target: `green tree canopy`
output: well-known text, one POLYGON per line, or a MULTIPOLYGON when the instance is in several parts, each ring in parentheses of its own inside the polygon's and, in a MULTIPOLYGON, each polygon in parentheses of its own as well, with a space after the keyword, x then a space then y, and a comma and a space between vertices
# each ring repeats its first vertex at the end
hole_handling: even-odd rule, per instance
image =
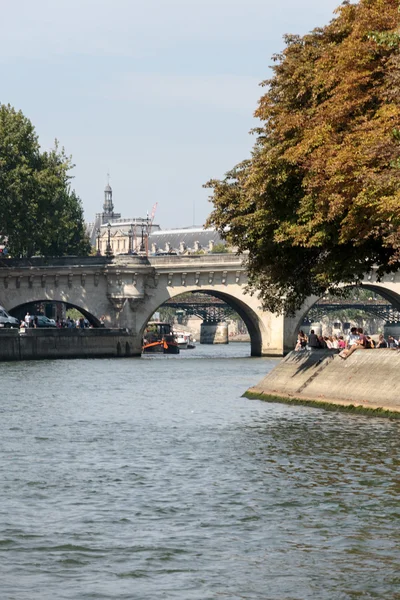
POLYGON ((228 253, 228 250, 226 245, 222 242, 221 242, 214 245, 211 251, 211 253, 228 253))
POLYGON ((12 256, 28 257, 37 254, 48 256, 59 256, 69 254, 88 254, 90 247, 85 231, 81 201, 70 187, 71 176, 68 174, 72 167, 71 160, 56 143, 54 149, 48 152, 41 152, 36 133, 32 124, 22 113, 17 111, 9 105, 0 105, 0 239, 6 239, 9 251, 12 256))
POLYGON ((321 295, 341 282, 358 283, 367 272, 376 270, 377 277, 400 268, 400 67, 399 0, 361 0, 358 4, 343 3, 330 24, 303 37, 286 35, 286 49, 274 58, 273 77, 262 84, 266 89, 255 113, 262 125, 256 130, 257 140, 250 158, 237 166, 222 181, 212 180, 207 185, 213 189, 213 209, 207 225, 216 227, 229 243, 248 253, 248 265, 251 287, 260 290, 264 307, 273 311, 293 312, 311 294, 321 295))

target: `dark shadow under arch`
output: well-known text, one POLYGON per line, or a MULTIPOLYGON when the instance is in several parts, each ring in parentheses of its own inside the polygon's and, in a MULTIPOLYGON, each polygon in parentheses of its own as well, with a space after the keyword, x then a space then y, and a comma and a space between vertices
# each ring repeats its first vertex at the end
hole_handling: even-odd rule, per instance
MULTIPOLYGON (((202 293, 222 300, 234 310, 238 314, 245 324, 249 332, 251 343, 251 356, 257 357, 262 356, 262 336, 258 321, 259 321, 258 317, 251 308, 242 301, 234 297, 227 293, 221 292, 217 292, 212 289, 203 289, 186 292, 181 292, 167 299, 176 298, 184 293, 202 293)), ((144 330, 152 315, 150 315, 140 334, 143 336, 144 330)), ((165 303, 162 303, 154 312, 155 312, 165 303)))
POLYGON ((100 320, 95 316, 83 308, 77 305, 73 304, 69 302, 47 299, 39 299, 41 298, 20 304, 8 310, 9 314, 18 318, 24 318, 20 316, 20 309, 31 305, 40 303, 49 304, 57 302, 57 303, 65 305, 67 309, 72 308, 77 309, 89 322, 92 326, 96 328, 101 326, 100 320))

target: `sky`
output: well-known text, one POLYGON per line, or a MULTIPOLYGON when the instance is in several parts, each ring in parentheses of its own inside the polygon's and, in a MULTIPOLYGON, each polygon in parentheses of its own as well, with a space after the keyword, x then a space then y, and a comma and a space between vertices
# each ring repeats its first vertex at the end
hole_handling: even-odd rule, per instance
POLYGON ((113 192, 114 210, 127 217, 144 216, 157 203, 155 222, 166 228, 203 225, 212 207, 208 199, 210 191, 202 187, 210 178, 222 178, 227 171, 250 154, 254 139, 249 132, 257 123, 253 115, 262 92, 259 84, 270 77, 271 56, 284 48, 284 33, 303 34, 330 21, 340 0, 98 0, 0 0, 2 31, 0 38, 0 101, 22 111, 34 124, 43 150, 50 149, 56 137, 75 163, 73 186, 82 200, 86 221, 92 221, 96 212, 101 212, 108 172, 113 192))

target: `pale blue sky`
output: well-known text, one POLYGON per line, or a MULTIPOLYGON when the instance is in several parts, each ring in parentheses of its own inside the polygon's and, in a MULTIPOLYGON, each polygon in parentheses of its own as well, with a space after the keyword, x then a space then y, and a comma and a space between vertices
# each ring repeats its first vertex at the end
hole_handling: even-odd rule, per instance
POLYGON ((253 114, 262 91, 257 84, 270 76, 271 56, 283 49, 282 36, 286 33, 305 33, 315 27, 328 23, 339 0, 168 0, 67 0, 0 0, 2 31, 0 39, 1 103, 10 103, 31 119, 37 130, 43 148, 48 149, 56 136, 76 163, 74 187, 82 199, 87 221, 101 210, 106 174, 110 169, 115 208, 125 216, 143 216, 158 201, 156 221, 165 227, 192 226, 194 205, 196 224, 203 224, 211 208, 202 184, 212 177, 220 178, 229 169, 248 155, 254 140, 248 132, 256 124, 253 114))

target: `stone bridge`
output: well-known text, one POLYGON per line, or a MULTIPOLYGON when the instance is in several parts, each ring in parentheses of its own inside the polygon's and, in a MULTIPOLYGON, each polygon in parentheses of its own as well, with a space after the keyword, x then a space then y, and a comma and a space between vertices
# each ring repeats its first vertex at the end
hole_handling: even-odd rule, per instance
MULTIPOLYGON (((309 299, 294 317, 290 318, 263 311, 256 294, 252 295, 246 293, 247 277, 242 258, 232 254, 212 254, 208 255, 141 257, 137 256, 97 257, 80 257, 16 259, 0 259, 0 304, 10 311, 29 303, 48 301, 62 302, 77 308, 95 324, 99 324, 100 316, 105 315, 106 326, 128 328, 132 335, 134 349, 132 354, 140 354, 142 336, 147 323, 155 311, 167 300, 186 292, 204 292, 221 299, 233 308, 245 322, 251 338, 251 352, 253 356, 272 355, 281 355, 293 348, 298 330, 308 310, 318 301, 317 297, 309 299)), ((400 274, 388 276, 380 283, 373 282, 372 278, 366 279, 364 285, 387 299, 395 308, 400 309, 400 274)))

